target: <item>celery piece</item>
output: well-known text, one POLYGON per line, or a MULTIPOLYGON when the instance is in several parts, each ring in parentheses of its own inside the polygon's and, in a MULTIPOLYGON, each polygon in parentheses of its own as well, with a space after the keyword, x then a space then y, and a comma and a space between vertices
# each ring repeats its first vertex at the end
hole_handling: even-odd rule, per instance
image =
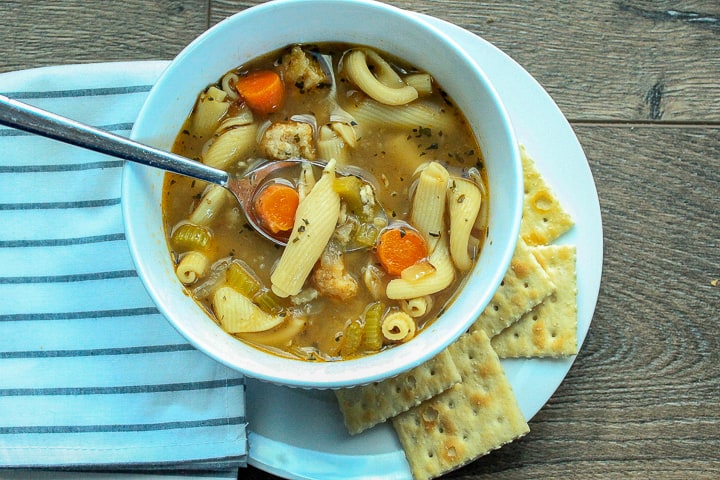
POLYGON ((343 176, 335 179, 334 184, 334 189, 346 203, 349 212, 359 215, 363 212, 363 205, 360 194, 360 190, 363 185, 363 181, 359 178, 354 176, 343 176))
POLYGON ((374 246, 378 237, 380 232, 377 226, 372 223, 360 223, 355 234, 355 239, 356 244, 368 247, 374 246))
POLYGON ((282 311, 282 307, 278 300, 272 292, 266 289, 263 289, 255 295, 253 299, 256 304, 264 311, 268 313, 274 314, 278 314, 282 311))
POLYGON ((358 321, 353 321, 346 327, 340 352, 343 357, 349 357, 357 354, 362 342, 363 327, 358 321))
POLYGON ((209 250, 212 242, 212 234, 207 228, 189 223, 185 223, 176 228, 171 237, 171 246, 179 253, 190 251, 198 251, 203 252, 209 250))
POLYGON ((365 322, 363 331, 364 335, 363 340, 363 345, 366 350, 374 352, 381 350, 383 343, 383 337, 381 327, 381 320, 386 306, 381 302, 375 302, 368 307, 365 314, 365 322))
POLYGON ((226 282, 231 287, 248 298, 252 298, 259 291, 262 286, 258 280, 240 264, 236 262, 232 262, 229 266, 226 273, 226 282))

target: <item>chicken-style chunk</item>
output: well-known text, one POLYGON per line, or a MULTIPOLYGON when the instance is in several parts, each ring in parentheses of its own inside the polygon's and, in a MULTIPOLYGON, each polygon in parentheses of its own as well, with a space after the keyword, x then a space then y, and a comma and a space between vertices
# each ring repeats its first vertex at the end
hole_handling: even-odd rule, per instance
POLYGON ((312 126, 307 123, 292 121, 278 122, 271 124, 264 133, 260 145, 261 150, 266 157, 270 159, 283 160, 291 158, 301 158, 312 160, 316 159, 316 150, 314 142, 313 131, 312 126))
POLYGON ((327 295, 344 301, 358 295, 359 285, 356 279, 347 272, 344 262, 343 255, 339 247, 331 241, 326 248, 313 272, 313 280, 317 289, 321 295, 327 295))
POLYGON ((324 87, 329 85, 329 81, 326 75, 318 61, 300 47, 296 45, 290 51, 282 57, 281 66, 284 78, 287 84, 293 84, 302 93, 318 88, 324 87))

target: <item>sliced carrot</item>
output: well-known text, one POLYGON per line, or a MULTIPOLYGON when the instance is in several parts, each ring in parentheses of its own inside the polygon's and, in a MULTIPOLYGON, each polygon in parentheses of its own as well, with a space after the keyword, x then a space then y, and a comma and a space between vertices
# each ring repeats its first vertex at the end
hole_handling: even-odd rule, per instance
POLYGON ((261 70, 252 72, 238 80, 236 84, 237 91, 251 109, 259 113, 266 114, 277 110, 283 105, 285 93, 283 81, 278 74, 271 70, 261 70))
POLYGON ((297 191, 288 185, 274 183, 268 186, 261 191, 254 202, 254 211, 260 221, 264 227, 274 234, 277 234, 290 231, 294 225, 295 215, 299 202, 299 196, 297 191))
POLYGON ((423 237, 416 231, 406 227, 402 226, 384 230, 379 237, 376 248, 376 252, 379 260, 384 269, 391 275, 399 276, 402 271, 427 257, 428 249, 423 237))

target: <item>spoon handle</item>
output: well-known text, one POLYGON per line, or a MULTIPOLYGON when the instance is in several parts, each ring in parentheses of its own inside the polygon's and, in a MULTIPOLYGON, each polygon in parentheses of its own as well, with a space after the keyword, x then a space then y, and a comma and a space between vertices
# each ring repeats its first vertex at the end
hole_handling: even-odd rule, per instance
POLYGON ((187 176, 223 186, 227 186, 229 178, 227 173, 181 156, 142 144, 129 139, 55 114, 10 98, 0 94, 0 124, 115 157, 187 176))

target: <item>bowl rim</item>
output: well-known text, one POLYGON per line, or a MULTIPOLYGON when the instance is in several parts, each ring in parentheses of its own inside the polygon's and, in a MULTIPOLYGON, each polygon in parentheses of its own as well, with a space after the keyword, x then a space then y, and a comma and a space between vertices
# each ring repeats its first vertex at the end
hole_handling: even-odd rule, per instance
MULTIPOLYGON (((134 224, 133 190, 141 188, 138 180, 150 174, 145 166, 128 163, 124 166, 122 186, 122 208, 126 237, 134 264, 147 291, 160 312, 188 342, 217 361, 250 377, 276 384, 305 388, 338 388, 364 384, 395 376, 430 359, 466 331, 487 304, 500 283, 510 263, 519 233, 523 198, 522 177, 519 148, 508 114, 499 96, 480 66, 452 39, 436 27, 420 17, 400 8, 372 0, 275 0, 240 11, 223 20, 200 35, 183 49, 162 73, 151 89, 132 129, 131 138, 144 141, 142 127, 149 121, 148 117, 155 110, 154 99, 185 61, 195 55, 197 47, 217 36, 222 36, 223 29, 232 28, 235 23, 250 20, 256 15, 267 15, 282 7, 313 4, 317 7, 342 5, 370 9, 413 24, 427 32, 428 36, 441 41, 465 63, 472 66, 473 72, 488 93, 497 112, 510 156, 508 160, 516 191, 505 197, 514 221, 508 235, 509 243, 501 249, 497 269, 486 283, 492 290, 478 293, 479 300, 474 307, 463 306, 461 313, 468 316, 453 329, 443 330, 437 328, 442 316, 435 320, 410 342, 370 356, 337 362, 311 362, 286 358, 264 352, 229 335, 216 326, 221 335, 200 334, 195 326, 175 320, 173 302, 177 300, 177 292, 171 293, 162 288, 153 269, 153 263, 160 263, 159 259, 145 259, 141 246, 145 232, 134 224), (239 352, 250 351, 264 360, 247 363, 247 356, 242 354, 227 357, 216 351, 229 339, 239 352), (305 379, 283 369, 290 362, 299 367, 305 379), (377 371, 378 365, 389 364, 387 369, 377 371), (431 335, 436 338, 433 342, 428 341, 431 335), (430 349, 427 344, 436 345, 430 349), (346 375, 352 371, 352 378, 346 375)), ((466 296, 459 292, 443 315, 454 313, 459 299, 466 296)), ((195 303, 196 310, 209 319, 208 315, 195 303)), ((178 291, 189 298, 177 280, 178 291)), ((158 169, 155 174, 164 175, 158 169)))

